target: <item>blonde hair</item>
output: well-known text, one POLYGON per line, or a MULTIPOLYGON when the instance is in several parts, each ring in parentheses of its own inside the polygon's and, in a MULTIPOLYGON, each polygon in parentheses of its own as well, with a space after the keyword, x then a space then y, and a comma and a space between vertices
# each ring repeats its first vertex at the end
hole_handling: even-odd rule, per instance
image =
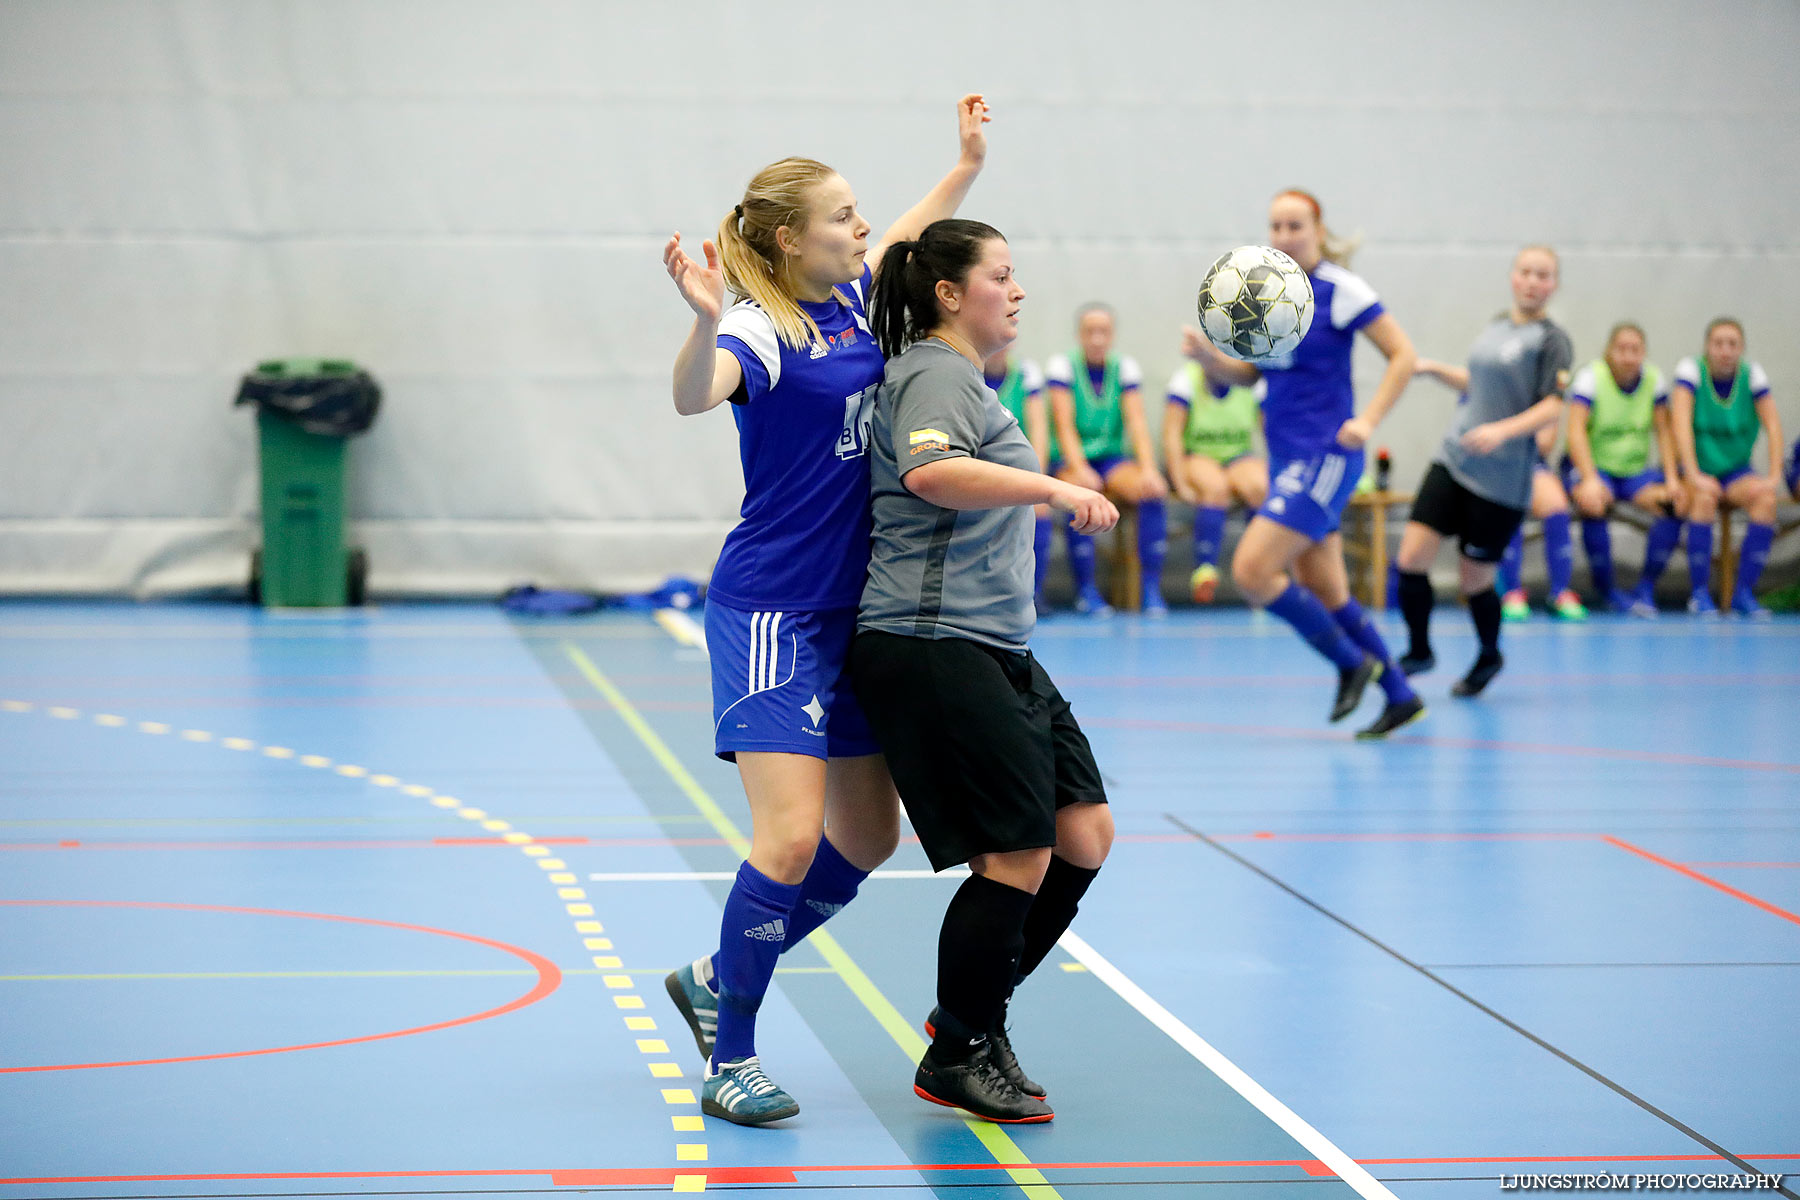
POLYGON ((1303 201, 1310 209, 1320 230, 1321 244, 1321 257, 1338 265, 1348 268, 1351 259, 1363 241, 1361 234, 1345 237, 1337 236, 1323 221, 1321 204, 1311 193, 1299 188, 1289 188, 1277 194, 1276 199, 1286 196, 1293 196, 1303 201))
MULTIPOLYGON (((795 349, 823 342, 822 335, 815 321, 799 304, 788 276, 788 257, 777 242, 777 231, 785 225, 794 235, 804 232, 808 224, 810 203, 817 186, 836 172, 824 164, 807 158, 789 157, 759 170, 747 186, 742 201, 722 220, 717 237, 725 282, 737 299, 751 299, 766 312, 782 342, 795 349)), ((834 293, 841 302, 849 302, 834 289, 834 293)))
POLYGON ((1553 247, 1547 244, 1536 243, 1523 246, 1515 255, 1513 262, 1515 266, 1525 254, 1534 252, 1543 253, 1551 259, 1558 278, 1560 281, 1560 257, 1553 247))

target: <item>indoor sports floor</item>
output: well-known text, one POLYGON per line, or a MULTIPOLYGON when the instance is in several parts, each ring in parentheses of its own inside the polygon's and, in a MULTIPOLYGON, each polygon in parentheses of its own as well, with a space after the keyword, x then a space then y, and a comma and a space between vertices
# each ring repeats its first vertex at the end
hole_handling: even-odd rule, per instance
POLYGON ((956 879, 932 877, 910 842, 842 915, 785 958, 760 1022, 765 1066, 803 1105, 782 1127, 747 1130, 697 1115, 698 1054, 662 990, 665 972, 709 949, 749 822, 733 769, 711 758, 707 663, 680 620, 633 612, 524 624, 483 605, 393 605, 344 614, 270 614, 231 605, 10 603, 0 608, 0 1197, 575 1195, 698 1192, 916 1197, 1485 1196, 1525 1173, 1800 1171, 1800 620, 1531 623, 1506 629, 1507 670, 1477 702, 1445 694, 1473 647, 1462 613, 1440 607, 1439 671, 1423 679, 1430 717, 1382 745, 1325 724, 1329 673, 1285 627, 1240 611, 1044 623, 1035 645, 1089 733, 1111 788, 1120 839, 1067 939, 1015 1000, 1015 1043, 1058 1112, 1053 1124, 1002 1130, 918 1101, 909 1085, 933 991, 936 926, 956 879))

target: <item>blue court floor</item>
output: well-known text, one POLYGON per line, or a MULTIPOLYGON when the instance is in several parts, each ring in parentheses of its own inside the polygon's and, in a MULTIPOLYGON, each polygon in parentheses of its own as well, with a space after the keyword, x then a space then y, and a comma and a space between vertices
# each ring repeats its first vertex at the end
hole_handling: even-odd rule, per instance
POLYGON ((699 1056, 663 993, 663 974, 709 949, 749 822, 734 770, 711 757, 707 659, 684 618, 631 613, 523 624, 481 605, 385 606, 352 613, 279 614, 226 605, 0 604, 0 1197, 443 1196, 711 1193, 887 1197, 1485 1197, 1527 1174, 1800 1173, 1800 621, 1531 622, 1506 628, 1507 669, 1478 701, 1446 694, 1473 646, 1463 614, 1442 608, 1428 719, 1380 745, 1350 739, 1376 706, 1328 726, 1329 672, 1284 626, 1244 612, 1180 613, 1166 621, 1049 619, 1035 644, 1096 746, 1121 835, 1068 938, 1014 1001, 1015 1045, 1058 1111, 1052 1124, 1003 1130, 921 1102, 909 1087, 933 988, 937 923, 958 877, 933 877, 910 841, 835 921, 785 957, 760 1022, 763 1061, 803 1105, 796 1120, 753 1131, 698 1115, 699 1056))

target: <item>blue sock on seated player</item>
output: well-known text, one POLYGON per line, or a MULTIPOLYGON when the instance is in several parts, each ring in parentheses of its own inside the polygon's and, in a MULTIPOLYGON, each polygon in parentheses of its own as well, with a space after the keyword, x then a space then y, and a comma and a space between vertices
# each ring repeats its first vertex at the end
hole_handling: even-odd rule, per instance
POLYGON ((1034 579, 1034 597, 1041 608, 1044 583, 1050 563, 1052 548, 1052 520, 1047 516, 1038 516, 1035 522, 1033 547, 1035 556, 1034 579))
POLYGON ((788 923, 802 886, 779 883, 746 862, 741 864, 724 908, 719 952, 716 958, 719 993, 719 1015, 713 1062, 719 1064, 754 1055, 755 1019, 786 938, 788 923))
POLYGON ((1738 572, 1733 595, 1733 607, 1743 613, 1761 608, 1754 599, 1754 588, 1764 567, 1775 533, 1774 526, 1756 523, 1749 523, 1740 546, 1738 572))
POLYGON ((1520 589, 1523 549, 1523 532, 1521 527, 1513 536, 1504 553, 1498 567, 1498 577, 1502 594, 1510 593, 1520 589))
POLYGON ((1713 527, 1711 523, 1688 522, 1686 528, 1691 594, 1694 602, 1705 601, 1700 607, 1711 607, 1708 591, 1710 583, 1713 537, 1713 527))
POLYGON ((1665 516, 1657 518, 1652 525, 1647 536, 1644 564, 1635 599, 1653 602, 1655 585, 1679 543, 1683 524, 1679 519, 1665 516))
POLYGON ((1196 566, 1217 564, 1228 514, 1225 508, 1202 506, 1195 510, 1193 531, 1196 566))
POLYGON ((1590 574, 1595 592, 1610 603, 1616 603, 1616 584, 1611 553, 1610 529, 1606 517, 1595 519, 1582 519, 1581 524, 1581 536, 1590 567, 1590 574))
POLYGON ((1354 645, 1381 661, 1384 668, 1378 682, 1389 702, 1402 702, 1415 698, 1416 694, 1409 684, 1404 673, 1394 668, 1394 662, 1385 641, 1356 599, 1352 597, 1330 615, 1354 645))
POLYGON ((1573 558, 1569 515, 1566 511, 1546 515, 1541 522, 1545 547, 1545 555, 1549 573, 1549 592, 1553 599, 1569 589, 1572 580, 1573 558))
POLYGON ((1138 502, 1138 552, 1140 561, 1143 607, 1146 612, 1166 611, 1166 605, 1161 594, 1161 575, 1167 549, 1166 522, 1166 503, 1160 499, 1151 499, 1138 502))
POLYGON ((1269 612, 1287 622, 1316 650, 1341 670, 1353 670, 1361 665, 1365 656, 1364 651, 1352 642, 1325 607, 1310 591, 1290 580, 1284 591, 1266 606, 1269 612))
POLYGON ((1089 535, 1074 531, 1066 516, 1063 521, 1071 572, 1076 590, 1078 608, 1085 604, 1092 605, 1099 597, 1095 582, 1096 565, 1093 538, 1089 535))

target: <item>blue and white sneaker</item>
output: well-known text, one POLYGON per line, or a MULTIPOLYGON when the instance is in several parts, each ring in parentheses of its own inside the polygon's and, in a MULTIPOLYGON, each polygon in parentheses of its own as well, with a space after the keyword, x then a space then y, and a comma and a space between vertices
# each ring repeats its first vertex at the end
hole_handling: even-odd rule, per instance
POLYGON ((715 982, 712 961, 710 955, 670 973, 665 980, 666 990, 692 1032, 702 1057, 710 1062, 717 1031, 718 1017, 718 995, 713 989, 715 982))
POLYGON ((1638 597, 1635 593, 1629 593, 1615 587, 1607 594, 1607 606, 1610 611, 1621 614, 1634 612, 1638 597))
POLYGON ((1740 591, 1734 594, 1730 605, 1732 613, 1743 619, 1756 620, 1767 620, 1772 619, 1770 611, 1756 600, 1753 594, 1745 591, 1740 591))
POLYGON ((1074 605, 1076 612, 1092 618, 1111 618, 1115 612, 1095 586, 1090 586, 1079 590, 1074 605))
POLYGON ((1167 604, 1163 597, 1158 592, 1146 591, 1143 596, 1141 614, 1146 619, 1163 619, 1167 617, 1169 612, 1167 604))
POLYGON ((1709 618, 1715 618, 1719 616, 1718 608, 1709 594, 1702 590, 1693 592, 1687 604, 1687 611, 1693 615, 1709 618))
POLYGON ((1651 592, 1640 588, 1630 596, 1628 606, 1624 611, 1634 618, 1643 619, 1655 619, 1660 615, 1651 592))
POLYGON ((760 1125, 795 1116, 800 1111, 797 1102, 763 1073, 756 1055, 728 1062, 715 1070, 709 1062, 703 1077, 701 1104, 703 1113, 743 1125, 760 1125))

